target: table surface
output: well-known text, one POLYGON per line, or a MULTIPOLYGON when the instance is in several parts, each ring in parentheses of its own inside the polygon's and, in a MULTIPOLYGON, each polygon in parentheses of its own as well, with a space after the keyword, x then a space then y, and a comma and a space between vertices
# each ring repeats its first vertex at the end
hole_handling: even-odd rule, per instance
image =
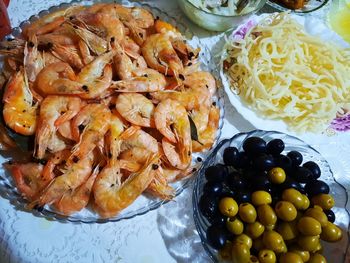
MULTIPOLYGON (((96 224, 84 224, 62 223, 33 216, 31 213, 16 210, 7 199, 0 198, 0 262, 40 262, 131 262, 135 263, 158 262, 209 262, 209 259, 204 252, 192 218, 192 190, 190 186, 174 201, 144 215, 114 223, 96 224)), ((345 146, 350 139, 347 135, 333 136, 328 142, 319 142, 312 137, 303 139, 320 151, 329 162, 335 175, 343 178, 343 182, 349 182, 350 170, 350 150, 345 146)), ((42 10, 65 1, 59 0, 52 1, 40 0, 11 0, 8 12, 13 26, 18 26, 20 22, 27 19, 42 10)), ((177 5, 176 1, 154 0, 156 1, 145 1, 184 21, 210 48, 219 40, 220 35, 200 29, 184 17, 177 5)), ((239 115, 230 104, 225 95, 225 118, 221 138, 228 138, 240 131, 248 131, 254 128, 239 115)), ((312 14, 324 18, 325 10, 312 14)), ((265 6, 262 12, 272 12, 271 8, 265 6)))

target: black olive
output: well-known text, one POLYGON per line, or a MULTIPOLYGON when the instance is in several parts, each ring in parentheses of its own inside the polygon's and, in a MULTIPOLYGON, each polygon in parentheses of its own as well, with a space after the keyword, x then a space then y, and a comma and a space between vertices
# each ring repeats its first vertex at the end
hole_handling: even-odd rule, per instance
POLYGON ((225 228, 222 226, 213 225, 209 226, 206 232, 206 235, 207 241, 211 247, 212 246, 215 249, 219 249, 223 248, 227 240, 227 232, 225 228))
POLYGON ((210 195, 213 194, 217 195, 221 193, 223 189, 223 184, 220 182, 210 181, 205 184, 203 189, 203 193, 206 194, 210 195))
POLYGON ((292 162, 290 158, 288 156, 284 155, 279 155, 275 157, 275 162, 276 166, 281 168, 287 173, 291 171, 292 166, 292 162))
POLYGON ((237 163, 233 166, 237 169, 239 169, 246 168, 250 166, 250 159, 248 155, 244 152, 239 152, 237 163))
POLYGON ((255 156, 266 152, 266 142, 262 139, 258 137, 250 137, 246 139, 245 140, 243 143, 243 148, 246 153, 250 156, 255 156))
POLYGON ((325 213, 327 217, 329 222, 334 223, 335 219, 335 215, 333 211, 331 210, 324 210, 323 212, 325 213))
POLYGON ((310 182, 305 185, 305 190, 309 196, 309 198, 315 195, 323 193, 324 194, 328 194, 330 190, 329 186, 323 181, 319 180, 315 180, 315 181, 310 182))
POLYGON ((312 181, 313 177, 311 172, 307 168, 298 166, 300 167, 296 167, 293 174, 293 178, 297 181, 301 183, 308 183, 312 181))
POLYGON ((237 172, 233 172, 227 176, 227 184, 230 189, 234 190, 245 189, 249 187, 249 183, 248 180, 241 175, 237 172))
POLYGON ((205 172, 205 176, 208 181, 224 182, 222 181, 224 181, 226 177, 228 172, 226 167, 225 166, 221 164, 216 164, 218 165, 208 167, 205 172))
POLYGON ((293 188, 299 191, 303 188, 302 187, 301 184, 296 181, 292 178, 291 177, 287 177, 285 181, 281 184, 280 183, 280 188, 283 190, 290 188, 293 188))
POLYGON ((305 163, 304 162, 303 167, 304 167, 308 169, 309 169, 312 174, 312 179, 317 179, 321 176, 321 172, 320 168, 316 163, 312 161, 309 161, 305 163))
POLYGON ((292 166, 298 166, 302 163, 303 159, 303 157, 301 153, 297 151, 291 151, 286 155, 291 159, 292 163, 292 166))
POLYGON ((227 147, 224 151, 223 156, 224 164, 233 166, 237 165, 237 161, 239 160, 239 152, 237 148, 235 147, 227 147))
POLYGON ((256 191, 259 190, 265 190, 271 189, 271 184, 267 177, 268 176, 257 176, 252 183, 252 190, 256 191))
POLYGON ((284 149, 285 148, 285 144, 284 144, 283 140, 279 139, 273 139, 267 144, 266 149, 267 147, 267 152, 271 154, 276 155, 280 154, 284 149))
POLYGON ((253 161, 253 166, 257 169, 261 171, 267 171, 274 167, 275 166, 274 159, 271 155, 264 155, 266 154, 256 157, 253 161))
POLYGON ((202 195, 199 202, 199 209, 203 216, 204 216, 209 219, 214 217, 218 211, 218 198, 208 195, 202 195))
POLYGON ((239 204, 244 203, 251 202, 251 192, 248 190, 241 190, 236 193, 236 196, 235 201, 239 204))

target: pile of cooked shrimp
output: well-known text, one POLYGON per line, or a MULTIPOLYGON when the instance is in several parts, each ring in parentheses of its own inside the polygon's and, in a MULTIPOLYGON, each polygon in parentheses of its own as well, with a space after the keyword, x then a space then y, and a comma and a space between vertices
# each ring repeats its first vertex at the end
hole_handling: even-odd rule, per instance
MULTIPOLYGON (((127 8, 121 5, 100 3, 90 6, 75 6, 49 14, 26 26, 20 37, 0 43, 0 51, 4 56, 3 76, 5 81, 3 99, 3 120, 8 128, 21 135, 34 136, 35 144, 31 160, 26 162, 14 162, 6 165, 23 197, 28 200, 28 208, 37 208, 51 204, 55 210, 66 215, 79 211, 89 204, 102 217, 113 217, 136 200, 144 191, 157 198, 168 200, 173 198, 175 191, 170 184, 193 174, 192 153, 207 150, 213 145, 218 127, 220 111, 213 100, 217 84, 211 73, 199 71, 198 50, 188 45, 183 35, 174 26, 153 16, 149 11, 138 7, 127 8)), ((2 126, 1 144, 3 149, 11 149, 15 144, 2 126)))

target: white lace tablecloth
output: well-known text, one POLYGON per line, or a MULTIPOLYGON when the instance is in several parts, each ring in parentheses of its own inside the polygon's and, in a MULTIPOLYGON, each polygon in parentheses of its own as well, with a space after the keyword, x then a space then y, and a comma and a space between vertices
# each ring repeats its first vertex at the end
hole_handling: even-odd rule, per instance
MULTIPOLYGON (((192 190, 190 186, 174 201, 144 215, 115 223, 95 224, 84 224, 62 223, 48 220, 34 216, 30 213, 16 210, 7 199, 0 198, 0 263, 26 262, 31 263, 64 262, 84 263, 91 262, 131 262, 135 263, 162 262, 208 262, 209 260, 201 246, 200 239, 196 232, 192 216, 192 190)), ((348 147, 350 140, 350 135, 331 136, 330 139, 324 142, 306 138, 307 142, 320 151, 329 162, 336 176, 342 179, 341 183, 347 184, 349 190, 350 172, 350 151, 348 147)), ((48 7, 64 2, 60 0, 12 0, 8 10, 12 26, 18 26, 20 22, 48 7)), ((156 6, 187 24, 210 48, 218 41, 219 36, 200 29, 186 19, 177 6, 176 0, 157 0, 148 2, 156 6)), ((239 131, 248 131, 254 128, 237 113, 225 98, 225 116, 222 138, 229 138, 239 131)), ((264 11, 271 11, 267 7, 264 11)))

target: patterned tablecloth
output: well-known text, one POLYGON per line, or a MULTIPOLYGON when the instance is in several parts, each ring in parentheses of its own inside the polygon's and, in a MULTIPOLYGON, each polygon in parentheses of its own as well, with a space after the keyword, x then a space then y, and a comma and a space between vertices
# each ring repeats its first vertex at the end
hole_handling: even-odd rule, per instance
MULTIPOLYGON (((209 261, 201 245, 199 237, 196 232, 192 216, 192 190, 190 186, 174 201, 144 215, 115 223, 95 224, 84 224, 62 223, 48 220, 34 216, 30 213, 17 210, 7 199, 0 198, 0 263, 31 262, 35 263, 58 262, 73 262, 77 263, 98 262, 205 262, 209 261)), ((336 176, 340 178, 341 182, 349 187, 350 175, 350 151, 348 147, 350 140, 349 136, 333 136, 327 141, 321 142, 306 138, 307 142, 320 151, 329 162, 336 176)), ((60 0, 12 0, 8 10, 12 26, 18 26, 20 22, 48 7, 64 2, 60 0)), ((221 35, 208 32, 197 27, 185 18, 175 1, 166 0, 146 1, 156 6, 187 24, 209 47, 213 47, 221 35)), ((253 129, 232 107, 225 97, 225 119, 221 138, 228 138, 240 131, 247 131, 253 129)), ((266 12, 273 11, 268 6, 261 11, 266 12)), ((324 17, 324 11, 319 11, 316 15, 324 17)))

